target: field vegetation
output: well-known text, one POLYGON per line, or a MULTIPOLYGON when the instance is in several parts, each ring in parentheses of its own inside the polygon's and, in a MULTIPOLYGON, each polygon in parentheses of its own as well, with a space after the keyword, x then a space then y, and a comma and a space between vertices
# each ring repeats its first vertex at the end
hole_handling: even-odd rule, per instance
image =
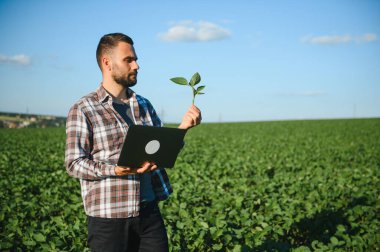
MULTIPOLYGON (((380 229, 380 175, 380 119, 358 119, 350 120, 289 121, 217 124, 204 124, 188 132, 186 144, 177 161, 175 168, 167 170, 175 191, 168 201, 159 203, 167 226, 171 251, 380 251, 380 229)), ((0 251, 85 251, 87 235, 86 219, 82 205, 79 182, 67 175, 64 165, 65 132, 63 128, 44 129, 0 129, 0 251)))

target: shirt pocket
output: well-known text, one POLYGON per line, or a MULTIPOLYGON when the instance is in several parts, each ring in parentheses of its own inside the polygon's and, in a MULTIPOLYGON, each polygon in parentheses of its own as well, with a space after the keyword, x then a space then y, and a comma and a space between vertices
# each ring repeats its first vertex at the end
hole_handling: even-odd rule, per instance
POLYGON ((111 151, 117 148, 119 148, 120 145, 123 141, 123 134, 121 129, 116 119, 112 120, 104 120, 99 122, 94 126, 93 131, 94 147, 99 150, 102 151, 107 151, 107 150, 111 151))

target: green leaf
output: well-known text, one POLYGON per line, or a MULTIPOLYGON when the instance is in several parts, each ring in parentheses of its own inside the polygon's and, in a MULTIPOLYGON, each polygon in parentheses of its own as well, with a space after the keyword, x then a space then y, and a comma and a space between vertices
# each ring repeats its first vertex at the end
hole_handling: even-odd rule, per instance
POLYGON ((42 234, 40 233, 36 233, 38 234, 34 234, 34 236, 33 236, 36 241, 39 242, 45 242, 46 241, 46 237, 42 234))
POLYGON ((284 235, 284 233, 282 229, 280 228, 278 228, 274 230, 275 232, 276 233, 282 236, 284 235))
POLYGON ((170 80, 175 83, 181 85, 188 85, 188 83, 186 79, 182 77, 173 77, 175 78, 171 78, 170 80))
POLYGON ((176 227, 179 229, 183 229, 184 228, 184 224, 182 222, 178 221, 176 223, 176 227))
POLYGON ((189 84, 192 86, 194 86, 198 84, 201 80, 201 77, 197 71, 192 77, 189 84))
POLYGON ((264 228, 265 228, 269 225, 267 223, 263 222, 261 222, 260 225, 264 228))
POLYGON ((333 237, 330 238, 330 241, 333 243, 331 244, 338 245, 339 243, 339 242, 337 238, 333 236, 333 237))
POLYGON ((185 202, 182 202, 180 205, 181 210, 182 209, 186 209, 187 205, 185 202))
POLYGON ((237 208, 241 208, 242 204, 243 200, 244 202, 244 197, 238 197, 234 200, 236 201, 236 206, 237 208))
POLYGON ((211 237, 215 240, 217 237, 218 239, 217 235, 217 231, 218 231, 216 227, 212 227, 208 230, 210 230, 211 237))
POLYGON ((219 244, 214 244, 212 247, 214 251, 221 250, 223 248, 223 244, 221 243, 217 243, 219 244))
POLYGON ((225 243, 229 243, 232 239, 232 236, 228 234, 224 236, 225 243))
POLYGON ((23 244, 26 246, 35 246, 36 244, 36 242, 32 240, 26 240, 28 241, 23 241, 23 244))
POLYGON ((201 226, 207 229, 209 228, 209 225, 205 222, 201 221, 200 224, 201 226))
POLYGON ((179 215, 183 218, 187 218, 189 216, 187 212, 183 209, 180 209, 179 211, 179 215))
POLYGON ((346 228, 342 225, 338 225, 337 228, 337 230, 341 232, 345 232, 346 230, 346 228))
POLYGON ((242 249, 241 245, 235 245, 233 249, 233 252, 238 252, 242 251, 242 249))
POLYGON ((198 93, 204 89, 206 87, 204 86, 200 86, 196 89, 197 93, 198 93))

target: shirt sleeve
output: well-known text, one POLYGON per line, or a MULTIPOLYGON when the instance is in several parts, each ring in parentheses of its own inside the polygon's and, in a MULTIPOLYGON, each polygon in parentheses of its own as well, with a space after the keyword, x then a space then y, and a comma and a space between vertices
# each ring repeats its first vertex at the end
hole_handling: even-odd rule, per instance
POLYGON ((149 114, 150 114, 152 121, 153 125, 157 127, 163 127, 164 125, 163 123, 157 114, 153 106, 148 99, 147 101, 146 99, 149 114))
POLYGON ((92 147, 92 127, 90 122, 83 112, 81 110, 77 104, 70 109, 67 119, 66 126, 66 142, 65 159, 66 169, 69 175, 76 178, 88 180, 99 180, 109 176, 115 176, 115 165, 93 160, 91 153, 92 147))

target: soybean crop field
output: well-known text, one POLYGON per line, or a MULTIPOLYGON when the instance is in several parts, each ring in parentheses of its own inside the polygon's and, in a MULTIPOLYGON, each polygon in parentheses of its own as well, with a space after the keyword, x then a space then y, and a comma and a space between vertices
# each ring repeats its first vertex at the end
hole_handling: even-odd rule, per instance
MULTIPOLYGON (((202 125, 189 131, 185 139, 186 143, 174 168, 167 170, 175 193, 160 206, 168 233, 171 251, 380 251, 380 119, 356 119, 352 120, 326 120, 209 124, 202 125)), ((0 129, 0 251, 86 251, 87 225, 81 199, 79 181, 68 176, 64 164, 65 130, 61 128, 45 129, 0 129)))

